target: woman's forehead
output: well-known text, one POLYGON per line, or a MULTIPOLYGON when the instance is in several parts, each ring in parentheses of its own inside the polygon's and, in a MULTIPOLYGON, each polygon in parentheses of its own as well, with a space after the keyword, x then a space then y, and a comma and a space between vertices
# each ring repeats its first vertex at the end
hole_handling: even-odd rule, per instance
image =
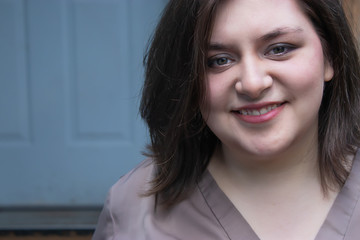
POLYGON ((312 24, 308 18, 303 12, 296 0, 226 0, 220 2, 215 16, 213 30, 211 36, 212 41, 216 41, 225 37, 230 37, 233 35, 259 38, 273 32, 277 32, 277 29, 293 29, 294 31, 302 29, 306 32, 309 29, 313 30, 312 24))

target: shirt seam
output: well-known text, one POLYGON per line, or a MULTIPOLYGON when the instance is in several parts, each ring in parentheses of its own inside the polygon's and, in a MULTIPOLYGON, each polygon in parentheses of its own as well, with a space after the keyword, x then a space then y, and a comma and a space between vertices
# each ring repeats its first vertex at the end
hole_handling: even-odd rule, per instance
POLYGON ((230 236, 229 235, 222 224, 221 223, 221 222, 217 216, 216 215, 212 208, 211 209, 210 205, 205 197, 203 192, 199 186, 198 182, 197 185, 197 187, 199 190, 201 194, 201 195, 205 202, 207 206, 210 210, 212 214, 213 215, 220 226, 221 227, 228 238, 230 240, 231 240, 230 236))
POLYGON ((112 213, 111 208, 112 210, 112 205, 111 207, 112 202, 111 200, 113 188, 111 188, 109 192, 108 207, 109 205, 109 214, 111 221, 112 232, 112 236, 111 239, 114 239, 115 235, 115 220, 112 213))

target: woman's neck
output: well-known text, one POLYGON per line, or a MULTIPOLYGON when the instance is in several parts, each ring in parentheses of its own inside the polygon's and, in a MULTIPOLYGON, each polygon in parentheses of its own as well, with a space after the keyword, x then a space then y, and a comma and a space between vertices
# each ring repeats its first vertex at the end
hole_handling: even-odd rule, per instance
POLYGON ((321 186, 320 181, 318 163, 319 154, 318 153, 318 138, 315 131, 310 131, 303 136, 298 138, 284 149, 268 153, 258 154, 245 151, 238 147, 230 147, 226 145, 219 144, 216 149, 210 161, 209 171, 215 175, 221 175, 238 186, 260 187, 262 186, 279 188, 282 184, 286 186, 293 185, 307 184, 309 180, 321 186))
POLYGON ((330 192, 326 198, 322 191, 317 162, 318 158, 317 144, 309 144, 295 153, 291 151, 266 159, 256 157, 245 159, 241 156, 237 155, 225 148, 219 146, 214 153, 210 162, 209 170, 215 180, 220 188, 244 217, 257 234, 263 239, 313 239, 326 217, 328 212, 336 198, 337 192, 330 192), (313 216, 309 219, 309 215, 313 216))
POLYGON ((289 195, 289 190, 304 187, 308 188, 309 183, 320 186, 320 181, 317 160, 318 162, 318 153, 316 149, 309 149, 306 151, 300 151, 294 154, 285 153, 272 158, 264 159, 255 157, 251 159, 249 156, 245 160, 243 156, 238 156, 229 150, 219 146, 214 153, 210 162, 209 170, 219 184, 233 185, 239 190, 246 191, 246 189, 257 189, 261 192, 261 189, 268 190, 273 189, 277 191, 284 191, 289 195))

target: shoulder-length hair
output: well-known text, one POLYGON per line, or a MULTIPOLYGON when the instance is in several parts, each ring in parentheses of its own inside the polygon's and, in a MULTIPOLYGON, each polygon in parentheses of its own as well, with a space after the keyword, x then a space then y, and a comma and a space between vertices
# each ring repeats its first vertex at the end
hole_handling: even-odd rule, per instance
MULTIPOLYGON (((145 70, 145 79, 140 107, 141 115, 148 125, 151 141, 147 155, 153 157, 156 167, 155 177, 152 182, 152 187, 145 195, 155 194, 159 203, 166 206, 170 206, 184 199, 190 192, 205 170, 212 154, 219 140, 207 126, 200 112, 200 107, 204 102, 206 89, 204 80, 207 64, 206 55, 217 7, 221 0, 170 0, 164 10, 144 58, 145 70)), ((353 154, 359 145, 360 133, 359 121, 360 113, 360 67, 356 44, 350 29, 339 0, 298 0, 299 5, 311 21, 321 40, 325 55, 332 64, 335 74, 332 80, 325 85, 323 98, 319 113, 319 170, 323 189, 325 193, 332 187, 342 187, 349 173, 345 163, 348 154, 353 154)))

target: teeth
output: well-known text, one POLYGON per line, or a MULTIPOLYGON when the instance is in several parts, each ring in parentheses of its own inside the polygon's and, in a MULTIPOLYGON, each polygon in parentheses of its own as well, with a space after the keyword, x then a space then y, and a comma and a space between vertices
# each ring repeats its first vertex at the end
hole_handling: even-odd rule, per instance
POLYGON ((239 111, 240 114, 243 115, 252 115, 257 116, 265 114, 278 107, 279 106, 281 105, 278 104, 274 104, 266 107, 264 107, 258 110, 248 110, 244 109, 239 111))
POLYGON ((253 110, 251 115, 256 115, 256 116, 260 115, 260 112, 256 110, 253 110))
POLYGON ((260 113, 263 114, 267 113, 269 110, 266 108, 262 108, 261 110, 260 108, 260 113))

